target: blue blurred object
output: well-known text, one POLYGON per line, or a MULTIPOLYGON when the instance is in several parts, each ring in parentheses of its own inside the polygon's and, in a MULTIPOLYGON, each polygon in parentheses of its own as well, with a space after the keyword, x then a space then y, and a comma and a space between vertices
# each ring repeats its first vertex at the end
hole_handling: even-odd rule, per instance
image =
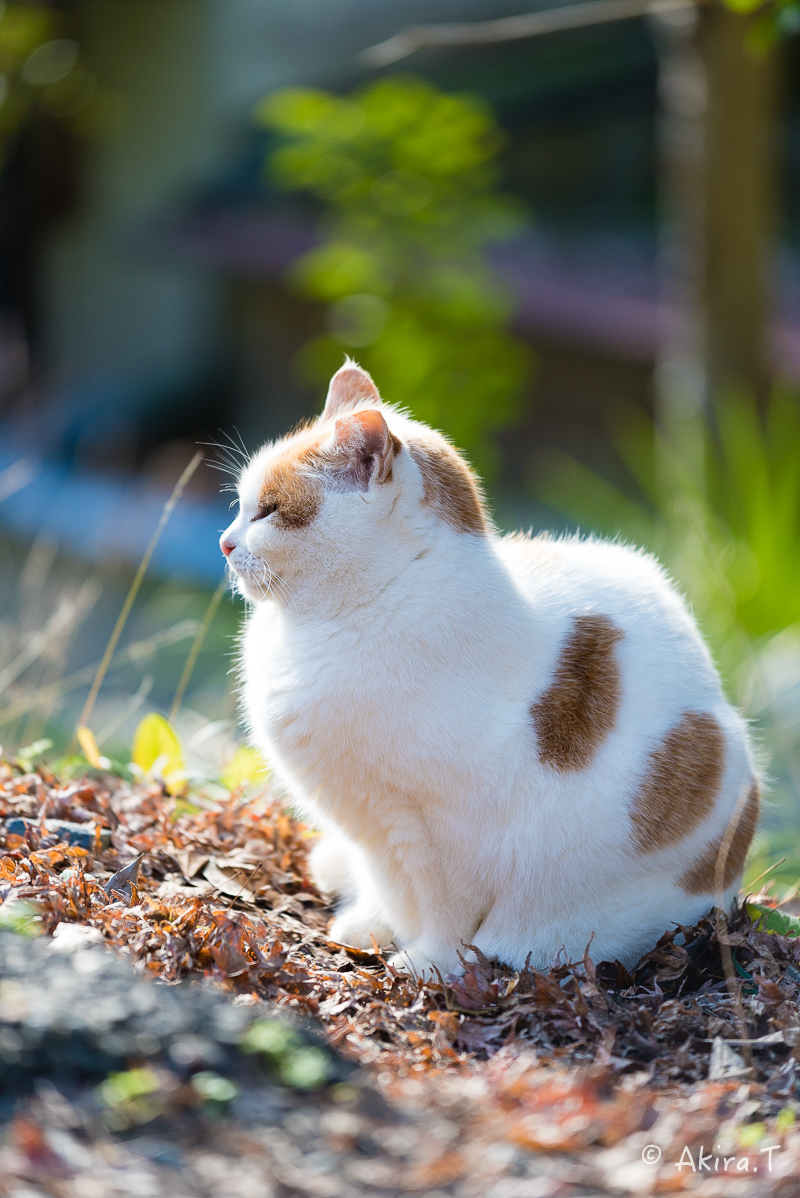
MULTIPOLYGON (((7 496, 0 506, 0 525, 16 538, 23 541, 45 536, 55 541, 63 552, 86 561, 138 565, 157 525, 169 492, 138 476, 95 475, 66 465, 56 457, 33 457, 21 447, 17 450, 8 425, 0 427, 0 478, 22 460, 28 464, 27 482, 7 496)), ((161 575, 184 577, 206 585, 215 585, 220 576, 222 561, 218 544, 219 534, 230 521, 227 499, 199 500, 185 494, 173 513, 154 552, 150 570, 161 575)))

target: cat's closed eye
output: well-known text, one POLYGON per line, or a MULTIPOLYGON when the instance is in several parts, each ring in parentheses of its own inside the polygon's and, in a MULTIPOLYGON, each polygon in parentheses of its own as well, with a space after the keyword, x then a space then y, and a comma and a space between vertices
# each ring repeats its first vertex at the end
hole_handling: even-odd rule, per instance
POLYGON ((270 503, 263 506, 254 517, 251 518, 251 523, 265 518, 278 510, 278 503, 270 503))

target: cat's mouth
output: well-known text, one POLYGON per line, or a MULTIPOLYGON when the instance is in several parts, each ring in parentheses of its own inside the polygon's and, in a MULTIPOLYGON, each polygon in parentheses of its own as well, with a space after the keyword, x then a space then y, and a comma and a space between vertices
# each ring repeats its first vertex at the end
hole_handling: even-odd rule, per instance
POLYGON ((254 557, 247 559, 243 562, 232 561, 232 552, 227 562, 237 587, 247 599, 261 599, 269 590, 269 584, 272 580, 272 573, 267 564, 254 557))
POLYGON ((274 583, 274 574, 264 561, 251 555, 243 561, 234 561, 232 556, 228 558, 228 564, 235 583, 238 588, 245 597, 252 600, 264 598, 268 595, 274 583))

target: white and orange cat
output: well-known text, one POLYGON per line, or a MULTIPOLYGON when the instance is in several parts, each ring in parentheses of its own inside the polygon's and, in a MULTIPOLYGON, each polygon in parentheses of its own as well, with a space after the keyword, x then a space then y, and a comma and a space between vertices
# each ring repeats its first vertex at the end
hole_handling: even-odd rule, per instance
POLYGON ((321 889, 341 898, 330 936, 355 947, 396 945, 398 965, 416 972, 456 970, 466 943, 512 966, 547 966, 560 950, 580 958, 591 940, 591 956, 632 964, 670 926, 693 923, 713 905, 717 859, 727 901, 736 887, 759 814, 759 791, 745 724, 723 695, 717 673, 685 604, 653 558, 619 544, 574 537, 554 539, 495 533, 471 470, 443 436, 382 402, 370 376, 350 361, 333 377, 322 417, 254 455, 239 479, 240 512, 220 541, 241 593, 252 602, 242 645, 243 693, 252 736, 307 819, 324 834, 312 853, 312 872, 321 889))

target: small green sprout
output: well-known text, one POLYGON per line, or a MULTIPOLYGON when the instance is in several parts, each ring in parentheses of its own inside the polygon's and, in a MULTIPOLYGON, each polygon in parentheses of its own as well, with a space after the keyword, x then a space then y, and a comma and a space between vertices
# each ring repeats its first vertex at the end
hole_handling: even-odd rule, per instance
POLYGON ((203 1071, 194 1075, 191 1080, 191 1084, 203 1101, 223 1108, 238 1096, 238 1087, 229 1080, 212 1071, 203 1071))
POLYGON ((110 1128, 115 1131, 123 1131, 128 1128, 150 1122, 162 1113, 163 1105, 159 1094, 161 1084, 156 1074, 149 1068, 137 1068, 112 1074, 95 1090, 103 1105, 107 1108, 105 1118, 110 1128))
POLYGON ((247 1028, 240 1039, 240 1046, 245 1053, 261 1053, 270 1057, 280 1057, 287 1049, 291 1042, 298 1040, 291 1026, 278 1020, 262 1019, 256 1021, 247 1028))
POLYGON ((19 935, 31 938, 38 936, 42 933, 41 918, 35 906, 23 900, 15 900, 11 899, 0 905, 0 929, 13 932, 19 935))
POLYGON ((319 1089, 331 1076, 331 1055, 321 1046, 304 1044, 300 1036, 288 1024, 272 1019, 263 1019, 255 1022, 244 1032, 239 1042, 242 1051, 263 1056, 282 1084, 296 1089, 307 1090, 319 1089))
POLYGON ((796 1122, 796 1117, 794 1111, 789 1107, 785 1107, 781 1109, 776 1118, 776 1129, 779 1134, 784 1134, 793 1129, 796 1122))
POLYGON ((320 1047, 304 1046, 286 1054, 280 1061, 278 1072, 281 1081, 293 1088, 305 1090, 318 1089, 324 1084, 330 1074, 330 1060, 326 1051, 320 1047))
POLYGON ((53 747, 53 741, 47 738, 43 738, 35 741, 30 744, 23 747, 18 750, 15 759, 17 764, 26 772, 30 772, 34 762, 50 749, 53 747))
POLYGON ((160 1083, 155 1073, 149 1068, 136 1068, 125 1072, 113 1073, 98 1087, 99 1095, 104 1104, 110 1107, 118 1107, 132 1100, 157 1092, 160 1088, 160 1083))
POLYGON ((744 1148, 754 1147, 763 1139, 767 1128, 763 1122, 754 1122, 743 1126, 739 1129, 738 1134, 739 1144, 744 1148))

